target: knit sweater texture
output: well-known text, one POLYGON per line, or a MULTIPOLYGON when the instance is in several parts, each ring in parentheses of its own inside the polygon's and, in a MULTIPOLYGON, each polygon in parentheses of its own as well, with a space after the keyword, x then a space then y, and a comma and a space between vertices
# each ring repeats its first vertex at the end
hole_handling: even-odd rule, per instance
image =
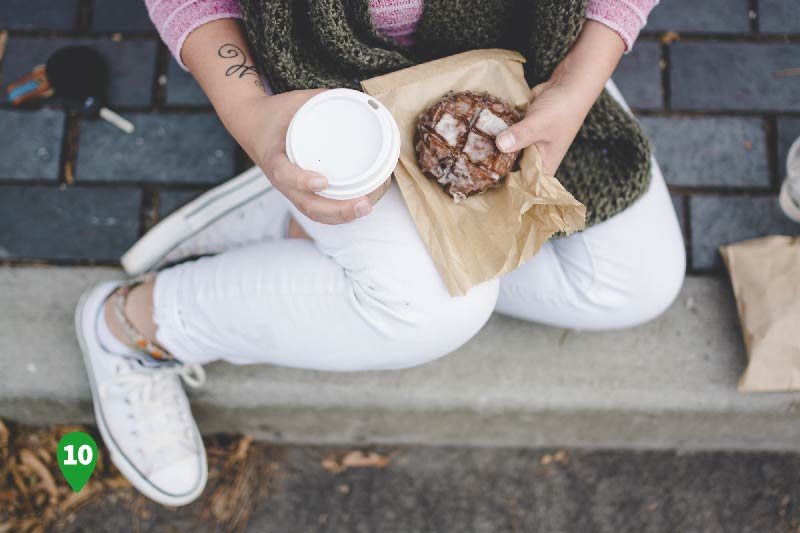
MULTIPOLYGON (((587 16, 587 0, 426 0, 422 14, 415 28, 413 45, 405 45, 389 38, 374 25, 370 0, 238 0, 255 61, 274 92, 323 87, 343 87, 360 88, 359 81, 429 60, 472 49, 487 48, 505 48, 520 51, 526 58, 525 75, 531 86, 547 80, 577 37, 587 16)), ((566 189, 587 207, 586 226, 591 226, 619 213, 641 196, 648 187, 650 178, 650 148, 641 128, 605 90, 594 104, 560 166, 557 176, 566 189)))
MULTIPOLYGON (((243 18, 237 0, 145 0, 150 17, 162 38, 180 65, 185 68, 180 54, 183 43, 191 31, 205 23, 224 18, 243 18)), ((630 51, 651 10, 658 4, 658 0, 588 0, 586 12, 586 17, 604 24, 615 30, 626 44, 626 51, 630 51)), ((391 39, 404 45, 413 45, 413 35, 424 9, 424 0, 370 0, 369 9, 373 24, 378 31, 391 39)))
MULTIPOLYGON (((526 57, 525 72, 527 82, 532 86, 547 80, 575 41, 585 20, 586 0, 426 0, 425 9, 416 29, 413 46, 404 46, 379 33, 371 21, 368 0, 239 0, 249 41, 256 62, 276 92, 323 87, 346 87, 360 89, 359 81, 426 61, 473 49, 498 48, 517 50, 526 57)), ((604 90, 591 109, 559 168, 557 177, 566 189, 587 207, 586 226, 590 227, 617 214, 633 203, 648 189, 651 168, 649 144, 639 124, 604 90)))

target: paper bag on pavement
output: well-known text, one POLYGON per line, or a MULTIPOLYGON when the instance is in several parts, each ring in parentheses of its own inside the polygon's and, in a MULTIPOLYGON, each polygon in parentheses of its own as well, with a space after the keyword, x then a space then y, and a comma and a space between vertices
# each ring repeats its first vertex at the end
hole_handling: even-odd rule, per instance
POLYGON ((748 365, 739 382, 739 391, 775 391, 800 390, 800 237, 771 236, 722 247, 720 251, 731 278, 748 358, 748 365))

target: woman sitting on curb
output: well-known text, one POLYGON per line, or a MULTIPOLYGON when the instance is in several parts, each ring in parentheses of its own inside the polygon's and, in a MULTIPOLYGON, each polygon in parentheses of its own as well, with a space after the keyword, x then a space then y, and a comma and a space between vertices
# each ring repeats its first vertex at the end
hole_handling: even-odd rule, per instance
MULTIPOLYGON (((531 0, 513 3, 464 0, 456 13, 442 0, 325 0, 285 2, 280 0, 147 0, 150 15, 173 54, 198 80, 225 126, 259 167, 190 205, 198 224, 191 235, 172 235, 150 243, 166 263, 206 255, 128 283, 105 283, 86 291, 77 309, 77 329, 90 379, 98 425, 115 464, 140 491, 162 504, 185 505, 201 494, 207 478, 205 450, 180 381, 202 385, 202 364, 221 359, 237 364, 267 363, 325 371, 402 369, 426 363, 452 352, 475 335, 494 311, 522 319, 566 328, 597 330, 631 327, 656 317, 670 305, 682 285, 685 263, 682 236, 663 177, 647 151, 647 143, 609 79, 624 51, 629 50, 657 0, 531 0), (525 118, 497 137, 498 149, 509 152, 535 144, 542 155, 545 172, 557 175, 587 208, 589 228, 577 234, 547 242, 538 254, 512 273, 472 288, 464 297, 449 297, 395 184, 374 207, 366 197, 346 201, 330 200, 314 193, 326 188, 327 177, 295 167, 286 157, 284 139, 293 113, 321 88, 339 86, 422 61, 471 48, 515 47, 526 55, 533 99, 525 118), (219 51, 238 50, 236 59, 219 51)), ((143 265, 154 271, 163 263, 143 265)))

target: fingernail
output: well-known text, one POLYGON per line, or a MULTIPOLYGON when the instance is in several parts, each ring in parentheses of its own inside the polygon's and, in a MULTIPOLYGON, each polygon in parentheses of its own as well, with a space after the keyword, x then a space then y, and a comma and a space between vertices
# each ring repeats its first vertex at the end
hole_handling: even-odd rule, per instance
POLYGON ((325 189, 327 187, 327 183, 325 179, 326 178, 319 177, 311 179, 310 184, 311 188, 316 191, 320 191, 325 189))
POLYGON ((369 202, 365 200, 360 202, 355 205, 354 210, 356 217, 360 218, 365 216, 369 214, 371 210, 371 206, 369 202))
POLYGON ((513 134, 510 132, 504 132, 498 136, 496 141, 499 148, 503 151, 510 151, 514 144, 515 140, 513 134))

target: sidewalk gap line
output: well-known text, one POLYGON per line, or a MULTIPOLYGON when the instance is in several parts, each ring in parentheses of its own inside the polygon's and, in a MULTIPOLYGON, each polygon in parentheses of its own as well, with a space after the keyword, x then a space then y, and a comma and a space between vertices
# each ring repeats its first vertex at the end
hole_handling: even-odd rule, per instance
POLYGON ((4 258, 0 260, 0 267, 6 268, 11 267, 107 267, 120 268, 119 261, 89 259, 43 258, 4 258))
POLYGON ((758 0, 748 0, 748 14, 751 32, 755 35, 760 35, 759 20, 759 7, 758 0), (754 17, 749 17, 750 13, 754 13, 754 17))
MULTIPOLYGON (((135 105, 118 104, 112 103, 114 110, 121 113, 143 113, 164 115, 173 114, 184 114, 188 115, 207 114, 215 113, 212 106, 171 105, 158 109, 152 105, 145 106, 135 105)), ((16 106, 7 102, 0 102, 0 109, 4 110, 37 111, 44 109, 65 110, 65 107, 54 102, 49 102, 36 104, 16 106)))
POLYGON ((684 222, 684 228, 683 226, 686 258, 686 269, 688 274, 693 268, 693 263, 692 240, 691 223, 690 200, 690 195, 688 194, 681 195, 682 201, 681 205, 684 222))
POLYGON ((239 174, 246 171, 254 165, 254 162, 250 159, 248 155, 241 147, 237 142, 235 147, 234 162, 235 162, 234 169, 235 175, 239 174))
MULTIPOLYGON (((784 34, 778 33, 772 34, 756 33, 749 33, 729 34, 717 33, 685 32, 674 30, 679 34, 679 38, 676 42, 711 43, 717 42, 724 43, 777 44, 795 44, 800 43, 800 34, 794 33, 784 34)), ((637 41, 657 41, 661 39, 666 32, 662 31, 654 32, 642 33, 637 41)))
POLYGON ((662 95, 662 102, 666 112, 671 112, 671 75, 670 75, 672 67, 671 62, 670 47, 670 43, 661 43, 661 60, 660 69, 661 73, 662 95))
POLYGON ((787 117, 800 118, 800 111, 768 110, 740 110, 730 109, 698 110, 672 109, 668 111, 644 108, 636 110, 636 114, 640 116, 674 118, 691 118, 714 117, 746 118, 783 117, 787 117))
POLYGON ((166 103, 166 95, 168 88, 169 79, 167 74, 168 70, 169 61, 171 57, 169 51, 163 43, 159 42, 156 53, 155 74, 153 92, 153 106, 156 111, 161 111, 166 103))
POLYGON ((160 217, 159 214, 160 201, 159 192, 154 184, 148 184, 142 187, 142 200, 140 212, 139 237, 143 236, 151 228, 157 223, 160 217))
POLYGON ((677 194, 684 194, 694 196, 708 195, 723 196, 743 196, 754 197, 775 195, 775 191, 771 185, 767 187, 741 187, 719 186, 703 186, 681 185, 669 184, 670 191, 677 194))
POLYGON ((91 29, 93 13, 93 0, 78 0, 76 22, 75 28, 77 33, 89 33, 91 29))
POLYGON ((75 174, 77 159, 80 129, 78 112, 70 110, 65 112, 65 119, 60 152, 58 184, 62 185, 71 186, 75 183, 75 174))
MULTIPOLYGON (((91 28, 77 30, 59 30, 37 29, 11 29, 3 30, 8 32, 10 37, 30 39, 37 38, 89 39, 94 39, 99 40, 120 38, 123 40, 160 40, 159 35, 153 31, 126 32, 112 31, 92 31, 91 28)), ((90 25, 92 21, 88 21, 90 25)))
POLYGON ((7 44, 8 38, 8 32, 4 30, 0 30, 0 76, 2 76, 2 69, 5 52, 5 48, 7 44))
POLYGON ((782 179, 779 170, 779 148, 777 126, 777 118, 774 116, 765 116, 763 120, 767 152, 767 160, 769 176, 776 195, 780 190, 782 179))

